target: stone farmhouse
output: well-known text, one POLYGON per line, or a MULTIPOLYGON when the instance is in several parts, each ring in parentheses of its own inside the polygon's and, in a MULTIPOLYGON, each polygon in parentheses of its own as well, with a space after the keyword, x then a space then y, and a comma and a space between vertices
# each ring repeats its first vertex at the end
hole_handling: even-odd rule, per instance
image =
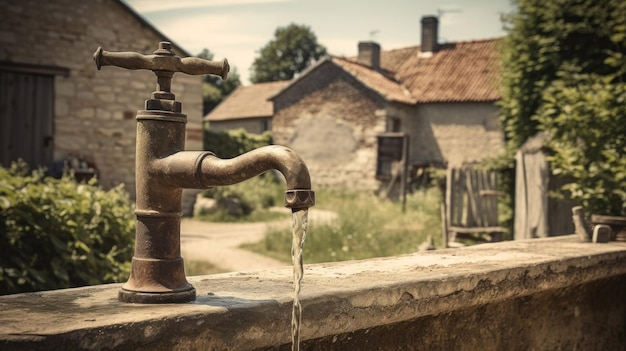
MULTIPOLYGON (((423 17, 422 22, 422 45, 385 51, 376 42, 359 42, 358 56, 353 58, 329 56, 321 60, 272 95, 270 89, 259 88, 257 97, 241 99, 234 93, 221 104, 226 106, 244 105, 253 100, 268 99, 273 103, 272 132, 275 143, 291 147, 306 161, 316 186, 344 187, 375 190, 385 189, 393 178, 397 162, 386 157, 381 141, 385 135, 408 135, 408 157, 411 174, 415 175, 432 166, 447 167, 473 163, 498 154, 504 148, 504 135, 498 124, 498 108, 495 103, 501 96, 498 89, 499 67, 497 47, 498 39, 470 41, 440 44, 438 40, 438 21, 436 17, 423 17)), ((229 120, 229 128, 242 126, 252 113, 227 115, 218 109, 204 118, 210 122, 211 128, 220 127, 216 114, 223 121, 229 120)), ((254 92, 254 86, 240 88, 254 92)), ((264 115, 267 119, 269 114, 264 106, 264 115)))
MULTIPOLYGON (((157 48, 160 41, 171 41, 121 0, 60 0, 50 1, 28 0, 5 0, 0 11, 0 162, 4 167, 20 157, 33 167, 44 166, 50 168, 54 161, 71 158, 84 160, 86 164, 96 168, 100 183, 107 188, 123 183, 133 197, 135 189, 134 169, 136 130, 135 116, 156 86, 156 77, 152 71, 132 71, 115 67, 104 67, 98 72, 92 56, 99 46, 108 51, 132 51, 150 55, 157 48)), ((188 117, 187 132, 187 149, 202 149, 202 110, 201 77, 176 74, 173 79, 172 90, 188 117)), ((172 42, 174 49, 178 56, 185 57, 191 55, 172 42)))

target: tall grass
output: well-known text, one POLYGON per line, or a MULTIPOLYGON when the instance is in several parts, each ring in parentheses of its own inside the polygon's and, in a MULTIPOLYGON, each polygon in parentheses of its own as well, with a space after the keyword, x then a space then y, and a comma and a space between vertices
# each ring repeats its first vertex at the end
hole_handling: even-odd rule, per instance
MULTIPOLYGON (((315 218, 310 218, 304 252, 305 261, 309 263, 350 260, 389 256, 414 252, 418 250, 419 245, 426 241, 429 235, 433 237, 437 246, 441 246, 440 193, 436 188, 420 191, 408 195, 404 214, 400 203, 378 198, 371 193, 323 190, 316 192, 316 208, 333 211, 337 214, 337 218, 326 222, 316 222, 315 218)), ((264 239, 258 243, 246 245, 247 249, 290 263, 291 237, 291 228, 275 226, 270 228, 264 239)))

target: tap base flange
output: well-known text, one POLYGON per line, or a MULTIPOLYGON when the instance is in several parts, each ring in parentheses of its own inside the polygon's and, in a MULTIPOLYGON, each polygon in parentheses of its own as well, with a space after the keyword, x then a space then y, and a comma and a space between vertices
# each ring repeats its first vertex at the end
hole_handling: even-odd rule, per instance
POLYGON ((118 300, 121 302, 130 303, 149 304, 172 303, 185 303, 194 301, 196 297, 196 290, 192 286, 190 290, 162 293, 153 293, 132 291, 121 288, 118 294, 118 300))

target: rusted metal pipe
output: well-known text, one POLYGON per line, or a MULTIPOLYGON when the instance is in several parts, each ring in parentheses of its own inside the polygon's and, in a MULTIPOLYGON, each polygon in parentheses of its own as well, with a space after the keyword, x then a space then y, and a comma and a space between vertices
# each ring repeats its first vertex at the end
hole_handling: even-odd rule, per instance
POLYGON ((229 67, 227 61, 215 62, 198 59, 181 59, 173 54, 170 43, 162 42, 152 56, 129 52, 108 52, 99 47, 94 56, 97 67, 109 65, 130 69, 152 69, 157 76, 157 89, 146 102, 145 109, 137 112, 136 171, 136 210, 137 222, 135 251, 132 261, 130 277, 119 292, 119 301, 139 303, 165 303, 188 302, 195 299, 195 289, 186 281, 183 259, 180 252, 180 228, 182 188, 204 189, 216 186, 231 185, 251 178, 274 168, 282 173, 286 180, 285 205, 295 211, 313 206, 315 202, 308 170, 301 158, 288 148, 281 146, 269 146, 257 149, 231 159, 220 159, 208 151, 184 151, 186 116, 181 113, 182 107, 170 90, 172 76, 176 72, 191 74, 214 74, 226 78, 229 67))

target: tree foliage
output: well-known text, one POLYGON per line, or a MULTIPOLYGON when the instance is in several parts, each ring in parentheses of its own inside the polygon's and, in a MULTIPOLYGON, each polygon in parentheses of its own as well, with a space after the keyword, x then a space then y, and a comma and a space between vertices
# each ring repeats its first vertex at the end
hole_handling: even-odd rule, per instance
POLYGON ((275 38, 260 49, 260 55, 254 61, 251 68, 250 82, 254 83, 258 83, 274 81, 289 80, 293 78, 296 74, 304 70, 317 60, 326 54, 326 48, 318 43, 315 35, 309 27, 304 25, 298 25, 293 23, 285 27, 279 27, 275 32, 275 38))
POLYGON ((609 77, 592 74, 581 75, 575 74, 555 81, 548 88, 543 95, 543 103, 538 112, 537 120, 542 128, 549 132, 550 138, 548 144, 553 151, 549 158, 554 173, 574 180, 563 187, 569 192, 571 198, 582 204, 588 213, 597 214, 626 215, 626 103, 626 83, 612 82, 609 77))
POLYGON ((618 214, 624 212, 626 168, 621 156, 626 154, 624 127, 626 120, 624 81, 626 77, 626 3, 622 0, 562 0, 556 1, 516 0, 517 12, 504 17, 505 27, 509 33, 502 45, 503 92, 501 121, 512 150, 518 147, 538 131, 545 130, 549 136, 548 144, 554 152, 550 159, 553 171, 573 181, 564 187, 570 191, 572 199, 584 205, 590 213, 618 214))
POLYGON ((501 102, 503 124, 507 136, 517 147, 538 131, 538 121, 533 117, 542 103, 542 94, 552 81, 559 79, 560 72, 569 67, 576 67, 578 73, 595 73, 606 76, 616 70, 605 62, 611 55, 610 51, 615 51, 618 43, 613 36, 620 25, 619 13, 616 9, 623 6, 623 0, 564 0, 554 1, 532 0, 516 0, 517 12, 504 17, 505 27, 508 33, 503 42, 502 58, 503 98, 501 102))
MULTIPOLYGON (((205 115, 211 111, 233 91, 242 84, 236 67, 232 67, 226 80, 222 80, 221 77, 213 75, 205 75, 203 78, 202 90, 203 102, 203 115, 205 115)), ((215 55, 205 48, 197 57, 209 60, 213 60, 215 55)))
POLYGON ((0 168, 0 294, 5 294, 81 286, 123 281, 128 278, 133 251, 135 221, 132 204, 126 192, 120 187, 105 192, 92 181, 88 184, 80 184, 68 175, 60 179, 45 177, 42 171, 28 173, 26 164, 14 164, 10 169, 0 168))

